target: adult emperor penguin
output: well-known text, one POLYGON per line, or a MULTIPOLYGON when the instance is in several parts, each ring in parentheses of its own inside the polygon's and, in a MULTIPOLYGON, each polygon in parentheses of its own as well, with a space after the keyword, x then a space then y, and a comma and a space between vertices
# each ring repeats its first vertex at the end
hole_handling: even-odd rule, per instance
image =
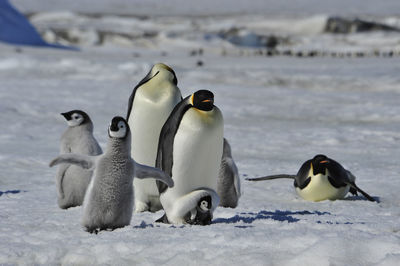
POLYGON ((348 192, 349 192, 356 196, 358 191, 370 201, 374 201, 376 200, 359 188, 355 183, 355 176, 349 171, 343 168, 339 163, 324 155, 320 154, 311 159, 306 161, 301 167, 296 175, 276 175, 257 178, 246 180, 255 181, 268 180, 280 178, 287 178, 294 179, 294 184, 296 191, 303 199, 316 202, 326 200, 330 200, 343 199, 348 192))
POLYGON ((100 230, 113 229, 129 225, 133 210, 133 199, 134 195, 133 186, 133 178, 154 178, 163 182, 169 186, 173 185, 172 179, 163 172, 155 168, 139 164, 134 161, 131 156, 131 135, 129 126, 124 118, 120 117, 114 117, 108 130, 109 138, 106 151, 104 154, 97 156, 89 156, 78 154, 63 154, 54 159, 50 164, 50 166, 62 163, 72 163, 86 169, 94 169, 93 177, 86 193, 83 205, 83 215, 82 224, 88 232, 97 232, 100 230))
MULTIPOLYGON (((98 155, 102 153, 102 150, 93 135, 93 125, 89 116, 84 112, 80 110, 72 110, 72 111, 61 113, 67 121, 68 127, 61 137, 60 154, 67 153, 77 153, 87 155, 98 155)), ((91 179, 92 174, 92 170, 83 169, 77 166, 64 164, 59 167, 56 178, 56 182, 58 195, 58 204, 60 208, 65 209, 76 206, 82 205, 85 193, 91 179)))
POLYGON ((219 171, 217 186, 217 192, 220 198, 219 206, 225 207, 236 208, 238 204, 239 199, 241 195, 241 188, 239 176, 237 167, 232 157, 230 143, 224 138, 223 148, 223 152, 221 164, 219 171))
MULTIPOLYGON (((177 79, 174 71, 168 66, 162 63, 159 63, 154 65, 150 71, 136 87, 134 88, 129 100, 127 116, 127 120, 132 131, 132 149, 131 154, 134 160, 139 163, 151 166, 155 166, 159 136, 161 129, 175 105, 181 101, 182 97, 179 89, 177 86, 177 79)), ((155 181, 150 179, 143 180, 141 179, 134 179, 135 197, 135 212, 149 211, 154 212, 162 208, 159 198, 159 193, 155 181)))
POLYGON ((157 221, 161 222, 179 224, 195 224, 206 225, 211 223, 213 211, 218 206, 219 198, 216 192, 218 172, 220 167, 223 147, 223 118, 221 112, 214 104, 214 97, 212 92, 205 90, 200 90, 182 100, 174 109, 161 130, 157 156, 156 166, 171 176, 174 181, 174 188, 168 188, 161 183, 157 182, 160 193, 160 200, 165 211, 165 215, 157 221))

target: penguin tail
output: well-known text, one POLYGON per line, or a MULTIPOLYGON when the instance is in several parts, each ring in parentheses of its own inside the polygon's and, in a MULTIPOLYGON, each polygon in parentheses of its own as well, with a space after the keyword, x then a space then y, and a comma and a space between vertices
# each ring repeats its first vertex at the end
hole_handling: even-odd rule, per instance
POLYGON ((278 175, 273 175, 261 177, 253 178, 247 178, 244 180, 251 181, 262 181, 267 180, 280 179, 284 178, 289 179, 295 179, 296 175, 280 174, 278 175))
POLYGON ((353 194, 357 194, 357 192, 359 192, 366 198, 370 201, 375 202, 377 201, 371 196, 367 193, 360 189, 354 182, 351 182, 349 183, 351 187, 350 190, 350 192, 353 194), (353 193, 354 192, 356 193, 353 193))

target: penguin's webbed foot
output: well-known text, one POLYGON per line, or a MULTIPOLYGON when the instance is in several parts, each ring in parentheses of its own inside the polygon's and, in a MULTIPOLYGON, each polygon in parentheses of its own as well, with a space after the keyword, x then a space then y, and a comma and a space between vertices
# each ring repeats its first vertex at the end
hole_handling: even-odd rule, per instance
POLYGON ((101 230, 98 228, 86 228, 85 231, 91 234, 96 234, 97 235, 101 230))
POLYGON ((356 189, 352 187, 351 186, 349 192, 353 195, 357 196, 358 194, 356 189))

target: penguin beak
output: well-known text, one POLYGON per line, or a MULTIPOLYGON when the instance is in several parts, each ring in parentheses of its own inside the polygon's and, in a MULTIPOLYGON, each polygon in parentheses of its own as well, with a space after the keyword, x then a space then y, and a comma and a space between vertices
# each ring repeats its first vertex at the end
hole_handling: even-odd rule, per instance
POLYGON ((70 115, 69 117, 68 113, 61 113, 62 117, 63 115, 64 117, 67 121, 71 120, 70 115))
POLYGON ((114 131, 114 132, 118 131, 118 125, 114 123, 112 123, 109 128, 111 130, 109 131, 114 131))
POLYGON ((205 103, 209 103, 209 102, 213 103, 213 100, 211 99, 206 99, 201 102, 205 103))
POLYGON ((320 162, 322 164, 329 163, 329 161, 328 160, 325 160, 320 162))

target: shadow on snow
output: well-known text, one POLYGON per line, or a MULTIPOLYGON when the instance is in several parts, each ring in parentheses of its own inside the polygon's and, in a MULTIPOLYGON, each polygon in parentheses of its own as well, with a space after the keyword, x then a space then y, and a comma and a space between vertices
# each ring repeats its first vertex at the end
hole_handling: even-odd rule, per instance
POLYGON ((24 191, 18 190, 8 190, 6 191, 0 191, 0 195, 1 197, 4 193, 4 195, 9 194, 17 194, 22 192, 24 191))
POLYGON ((330 215, 330 212, 322 212, 316 211, 312 212, 308 211, 282 211, 278 210, 274 211, 266 211, 264 210, 257 213, 251 212, 245 213, 241 213, 232 217, 228 218, 218 218, 213 221, 213 224, 224 223, 235 223, 242 222, 248 224, 250 224, 257 220, 273 220, 283 222, 287 221, 289 223, 293 223, 301 220, 292 216, 295 215, 330 215))

